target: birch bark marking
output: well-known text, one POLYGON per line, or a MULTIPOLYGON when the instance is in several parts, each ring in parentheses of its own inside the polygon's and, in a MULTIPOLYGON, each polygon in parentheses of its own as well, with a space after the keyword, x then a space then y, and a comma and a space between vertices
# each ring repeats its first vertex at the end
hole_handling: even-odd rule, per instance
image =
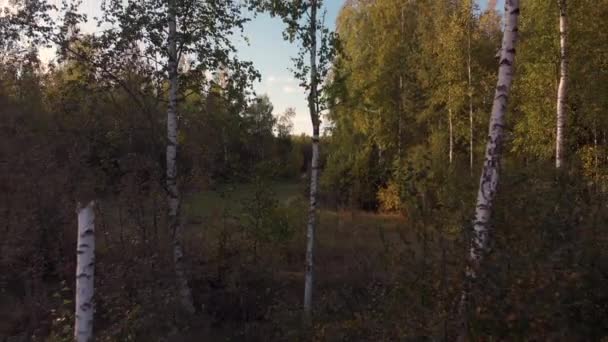
POLYGON ((556 149, 556 168, 559 169, 564 165, 564 141, 566 113, 568 82, 568 45, 567 36, 568 32, 567 11, 567 0, 558 0, 560 16, 559 22, 560 38, 560 78, 557 96, 557 116, 556 149))
POLYGON ((74 340, 78 342, 89 342, 93 340, 94 294, 95 228, 95 222, 94 203, 93 201, 84 207, 78 206, 77 212, 78 222, 77 251, 76 284, 75 313, 74 340))
POLYGON ((176 7, 175 0, 170 0, 168 9, 169 13, 168 24, 169 28, 168 37, 168 69, 170 86, 168 107, 167 114, 167 136, 168 138, 166 152, 166 176, 168 204, 168 219, 169 231, 172 235, 173 252, 174 266, 176 274, 176 280, 179 300, 182 307, 187 313, 194 313, 194 307, 191 293, 185 273, 183 262, 182 229, 180 218, 180 196, 177 181, 177 149, 178 143, 177 138, 178 134, 177 111, 178 75, 177 46, 176 40, 177 38, 176 7))
POLYGON ((468 259, 469 263, 466 273, 465 283, 460 302, 460 312, 462 323, 459 340, 466 341, 468 326, 466 309, 469 298, 469 292, 472 284, 477 276, 477 272, 483 257, 488 249, 489 224, 494 200, 499 180, 499 171, 504 132, 504 118, 507 107, 509 93, 513 78, 513 66, 515 57, 518 34, 519 0, 505 0, 505 8, 506 24, 503 37, 499 66, 498 78, 489 126, 489 139, 487 143, 484 163, 481 175, 476 204, 475 217, 473 223, 473 235, 471 239, 468 259))
POLYGON ((317 206, 319 143, 319 128, 320 124, 317 109, 317 73, 316 54, 317 42, 316 35, 317 27, 316 22, 317 4, 317 0, 311 0, 310 29, 310 37, 311 41, 310 52, 310 92, 308 102, 311 119, 313 127, 312 148, 311 174, 310 183, 310 204, 309 208, 306 238, 306 255, 304 301, 304 323, 307 325, 311 323, 312 313, 312 296, 314 277, 314 248, 315 232, 317 216, 317 206))

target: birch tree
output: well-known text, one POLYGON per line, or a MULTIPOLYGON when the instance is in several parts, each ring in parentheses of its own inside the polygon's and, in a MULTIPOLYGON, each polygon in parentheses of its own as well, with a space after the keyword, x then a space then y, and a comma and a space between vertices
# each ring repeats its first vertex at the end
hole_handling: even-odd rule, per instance
POLYGON ((309 204, 306 235, 306 252, 303 308, 304 306, 304 324, 310 324, 312 316, 312 300, 314 281, 314 257, 315 231, 317 226, 318 212, 319 152, 321 113, 325 108, 323 97, 324 86, 323 81, 327 75, 335 49, 335 36, 324 24, 324 15, 319 17, 319 11, 323 5, 323 0, 300 0, 296 1, 280 0, 272 0, 262 3, 264 8, 270 10, 271 15, 280 16, 287 25, 284 36, 292 42, 297 41, 300 48, 298 56, 293 59, 294 63, 293 72, 295 77, 300 80, 300 84, 307 92, 308 107, 312 125, 312 153, 310 183, 309 204))
POLYGON ((568 91, 568 33, 567 0, 557 0, 559 7, 559 23, 560 45, 560 77, 557 95, 557 113, 556 150, 555 165, 558 170, 564 165, 564 138, 566 122, 566 111, 568 91))
POLYGON ((167 136, 166 159, 166 178, 168 209, 168 228, 172 235, 173 253, 173 260, 175 269, 178 295, 181 305, 187 312, 194 313, 194 306, 191 292, 185 272, 183 261, 184 253, 181 239, 182 235, 182 224, 180 220, 180 195, 177 180, 177 159, 178 135, 177 98, 179 89, 178 70, 177 27, 177 8, 175 0, 169 0, 168 15, 168 34, 167 38, 168 46, 168 58, 167 69, 169 80, 169 90, 167 114, 167 136))
POLYGON ((203 91, 207 83, 205 72, 209 70, 229 69, 233 71, 229 84, 231 89, 244 89, 254 79, 258 77, 250 62, 242 62, 232 56, 236 50, 232 42, 232 36, 242 28, 247 19, 242 16, 242 4, 236 0, 224 0, 204 1, 190 0, 176 1, 147 0, 138 2, 130 1, 126 3, 120 0, 106 0, 102 6, 104 13, 103 22, 115 27, 105 32, 101 39, 112 56, 124 53, 131 53, 135 44, 141 46, 142 59, 151 65, 156 84, 162 85, 168 83, 167 106, 167 121, 166 172, 165 183, 167 195, 168 229, 171 237, 178 298, 182 308, 191 314, 195 310, 186 273, 182 241, 181 200, 178 169, 179 133, 179 101, 187 95, 185 89, 203 91), (183 68, 179 68, 179 62, 189 57, 183 68))
POLYGON ((436 36, 437 42, 429 45, 437 64, 434 68, 438 83, 432 91, 433 95, 431 101, 446 108, 447 114, 448 138, 448 161, 450 165, 454 162, 457 134, 457 127, 461 121, 457 118, 465 106, 465 98, 470 89, 468 84, 466 71, 467 59, 466 50, 462 48, 467 42, 467 23, 470 19, 465 11, 467 3, 459 3, 457 7, 448 2, 438 2, 433 6, 437 14, 433 20, 434 26, 433 30, 436 36))
POLYGON ((312 298, 314 270, 314 248, 315 230, 317 222, 317 204, 319 161, 319 136, 320 122, 318 110, 318 102, 317 85, 318 81, 317 70, 317 0, 311 0, 309 37, 310 51, 310 91, 308 97, 308 105, 313 128, 312 143, 312 154, 310 184, 310 198, 306 236, 306 258, 304 296, 304 311, 305 321, 310 321, 312 308, 312 298))
POLYGON ((505 0, 505 26, 500 54, 498 77, 489 125, 489 132, 484 161, 476 203, 475 217, 473 223, 473 233, 470 243, 468 259, 469 265, 466 272, 465 287, 461 296, 460 305, 460 312, 463 323, 460 339, 465 341, 468 331, 466 307, 470 299, 470 288, 477 275, 482 260, 489 247, 489 225, 499 180, 500 164, 504 136, 505 118, 510 90, 513 78, 513 66, 515 61, 516 45, 518 37, 519 0, 505 0))
POLYGON ((469 165, 471 176, 473 171, 474 155, 474 120, 473 97, 472 68, 472 56, 471 37, 473 29, 473 9, 474 3, 471 1, 465 4, 468 10, 466 13, 467 15, 467 28, 466 26, 467 34, 467 71, 468 91, 469 119, 469 165))
POLYGON ((77 212, 78 220, 77 253, 76 281, 75 312, 74 340, 78 342, 89 342, 93 340, 94 298, 95 245, 95 223, 94 202, 90 202, 86 206, 78 208, 77 212))

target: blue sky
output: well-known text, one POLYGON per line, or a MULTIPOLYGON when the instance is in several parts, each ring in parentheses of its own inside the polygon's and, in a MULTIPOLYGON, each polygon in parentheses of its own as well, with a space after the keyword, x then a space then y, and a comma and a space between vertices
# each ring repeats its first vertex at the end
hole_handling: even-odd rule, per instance
MULTIPOLYGON (((294 133, 312 133, 312 128, 306 104, 306 97, 302 90, 297 86, 298 82, 293 79, 289 69, 292 57, 298 52, 296 47, 282 40, 282 32, 283 26, 281 20, 262 15, 252 21, 246 26, 245 31, 250 40, 249 46, 239 43, 239 56, 243 59, 253 61, 262 76, 262 81, 254 86, 258 94, 268 94, 275 108, 275 114, 279 114, 289 107, 295 107, 297 116, 294 120, 294 133)), ((333 28, 339 11, 344 1, 340 0, 324 0, 327 13, 325 22, 333 28)), ((477 0, 482 9, 487 5, 488 0, 477 0)), ((498 7, 502 6, 504 0, 498 0, 498 7)), ((439 2, 448 0, 435 0, 439 2)))
MULTIPOLYGON (((298 50, 297 46, 283 40, 282 33, 284 25, 281 20, 267 15, 260 15, 245 26, 245 33, 249 40, 249 45, 243 44, 238 44, 239 58, 252 61, 262 76, 262 80, 254 86, 257 94, 268 94, 275 108, 275 114, 281 114, 289 107, 294 107, 296 111, 296 116, 294 120, 294 133, 298 134, 303 132, 308 134, 312 132, 310 117, 307 110, 306 97, 303 91, 298 85, 298 81, 294 79, 290 70, 291 58, 296 56, 298 50)), ((333 28, 339 11, 343 3, 343 0, 325 0, 326 24, 333 28)))
MULTIPOLYGON (((290 70, 291 60, 297 53, 297 47, 283 40, 282 36, 283 24, 279 19, 272 18, 267 15, 259 15, 250 22, 246 24, 245 33, 249 40, 249 45, 240 40, 237 44, 240 59, 252 61, 262 76, 262 80, 253 86, 258 94, 267 94, 274 105, 276 115, 280 114, 290 107, 294 107, 296 111, 296 116, 294 120, 294 134, 305 133, 309 134, 312 130, 306 103, 306 97, 303 91, 298 86, 298 82, 294 80, 290 70)), ((344 0, 325 0, 326 18, 327 25, 333 28, 336 18, 344 0)), ((91 18, 99 14, 100 0, 84 0, 80 9, 91 18)), ((96 27, 91 23, 82 28, 86 32, 96 31, 96 27)), ((481 8, 485 8, 488 0, 477 0, 481 8)), ((500 9, 504 0, 498 0, 498 5, 500 9)), ((0 0, 1 5, 8 0, 0 0)), ((53 54, 48 51, 42 54, 53 54)), ((53 0, 59 3, 61 0, 53 0)))

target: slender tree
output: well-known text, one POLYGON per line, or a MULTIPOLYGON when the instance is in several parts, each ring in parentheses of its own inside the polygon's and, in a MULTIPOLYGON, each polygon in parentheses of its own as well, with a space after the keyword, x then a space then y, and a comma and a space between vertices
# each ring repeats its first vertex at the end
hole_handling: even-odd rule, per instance
POLYGON ((179 88, 178 71, 177 26, 177 8, 175 0, 169 0, 168 15, 168 60, 167 69, 169 81, 169 99, 167 111, 167 136, 166 159, 166 178, 168 209, 168 219, 169 231, 172 235, 173 251, 173 258, 179 297, 182 306, 187 312, 194 313, 194 306, 191 292, 185 272, 183 261, 184 254, 181 240, 182 234, 182 224, 180 218, 180 195, 177 180, 177 161, 178 133, 177 100, 179 88))
MULTIPOLYGON (((448 154, 449 158, 449 164, 452 164, 453 160, 454 148, 454 132, 453 113, 452 109, 448 106, 448 119, 449 141, 449 150, 448 154)), ((448 102, 452 102, 449 99, 448 102)))
POLYGON ((77 211, 78 217, 77 256, 76 281, 75 312, 74 340, 78 342, 89 342, 93 340, 94 296, 95 245, 95 223, 94 202, 90 202, 84 207, 79 207, 77 211))
POLYGON ((317 222, 317 205, 319 158, 319 134, 320 124, 319 113, 317 112, 318 106, 317 84, 318 80, 317 71, 317 62, 316 58, 317 50, 317 0, 311 0, 310 29, 309 28, 310 42, 310 91, 308 99, 309 110, 313 128, 312 143, 312 154, 310 184, 310 198, 306 238, 306 260, 305 275, 304 298, 304 313, 306 321, 310 321, 312 308, 312 297, 314 274, 314 248, 315 230, 317 222))
POLYGON ((448 136, 448 160, 449 164, 453 163, 455 156, 456 141, 459 137, 458 127, 462 121, 459 117, 464 110, 467 92, 466 65, 466 49, 461 48, 466 44, 467 32, 467 11, 463 10, 465 3, 438 2, 431 7, 437 12, 432 19, 432 34, 436 34, 437 44, 431 44, 429 50, 434 52, 431 58, 436 59, 436 64, 432 69, 437 79, 437 84, 429 90, 433 93, 431 101, 444 107, 447 112, 448 136))
POLYGON ((304 322, 307 326, 311 322, 312 314, 312 298, 314 282, 314 253, 315 231, 317 224, 319 169, 320 113, 325 107, 323 96, 324 86, 323 81, 328 73, 329 67, 335 51, 335 35, 324 26, 324 16, 319 17, 318 12, 323 6, 323 0, 299 0, 295 1, 283 0, 260 1, 262 8, 269 10, 272 15, 280 16, 287 25, 284 36, 291 41, 297 40, 300 46, 300 51, 294 61, 294 66, 292 70, 296 78, 300 80, 300 85, 308 91, 308 105, 313 129, 309 203, 306 237, 306 251, 304 293, 304 322), (310 57, 307 63, 306 56, 310 57))
POLYGON ((566 111, 568 91, 568 35, 567 0, 558 0, 559 10, 559 22, 560 44, 560 77, 557 95, 557 116, 556 149, 555 165, 558 170, 564 165, 564 153, 566 117, 566 111))
POLYGON ((168 99, 167 116, 166 176, 165 181, 168 205, 168 230, 172 237, 173 257, 178 295, 182 308, 187 312, 194 312, 194 306, 184 263, 184 252, 182 242, 181 201, 179 187, 178 158, 179 146, 179 103, 187 94, 186 90, 206 91, 207 85, 206 71, 224 68, 232 71, 229 84, 231 89, 243 89, 259 76, 250 63, 237 60, 232 56, 236 50, 233 45, 231 35, 235 30, 241 30, 247 19, 242 16, 243 5, 237 0, 216 0, 210 1, 184 0, 125 2, 118 0, 108 0, 103 3, 104 14, 102 21, 116 27, 105 32, 100 39, 107 52, 102 65, 115 65, 112 57, 133 52, 133 46, 138 46, 143 60, 150 64, 152 83, 163 85, 168 83, 168 94, 161 92, 157 96, 168 99), (180 68, 180 61, 184 62, 180 68), (188 62, 183 61, 187 57, 188 62))
POLYGON ((505 117, 511 85, 513 78, 513 65, 515 60, 516 46, 518 36, 519 0, 505 0, 505 27, 499 61, 498 79, 494 98, 489 126, 489 139, 486 146, 485 160, 480 178, 480 183, 477 198, 475 216, 473 223, 473 235, 471 239, 468 258, 469 263, 466 274, 465 285, 460 302, 460 311, 462 323, 460 334, 460 340, 465 340, 468 332, 468 324, 466 306, 470 299, 470 292, 472 283, 476 279, 480 264, 489 246, 489 228, 491 216, 499 179, 500 165, 504 135, 505 117))
POLYGON ((471 38, 473 27, 473 19, 472 14, 474 5, 472 1, 468 4, 467 19, 467 74, 468 88, 469 122, 469 167, 471 175, 473 171, 474 157, 474 120, 473 97, 472 68, 472 63, 471 38))

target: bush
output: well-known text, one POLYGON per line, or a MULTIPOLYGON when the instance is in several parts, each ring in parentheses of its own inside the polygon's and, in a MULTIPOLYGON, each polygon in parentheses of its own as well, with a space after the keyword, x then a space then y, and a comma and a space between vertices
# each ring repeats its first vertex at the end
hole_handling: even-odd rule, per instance
POLYGON ((398 212, 401 208, 400 190, 398 184, 392 181, 384 187, 379 189, 377 194, 377 198, 379 203, 380 210, 383 212, 398 212))

